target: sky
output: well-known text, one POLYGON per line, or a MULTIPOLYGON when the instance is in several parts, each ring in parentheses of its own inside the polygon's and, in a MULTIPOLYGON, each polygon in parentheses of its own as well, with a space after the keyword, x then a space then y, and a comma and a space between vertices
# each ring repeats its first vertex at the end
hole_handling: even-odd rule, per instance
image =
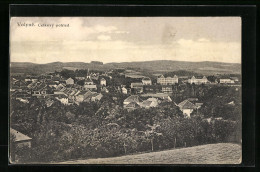
POLYGON ((101 61, 105 63, 116 62, 147 61, 158 60, 169 60, 199 62, 200 61, 211 61, 233 63, 241 63, 241 17, 12 17, 10 23, 10 62, 17 62, 47 63, 60 61, 61 62, 80 62, 101 61), (19 23, 34 24, 34 26, 19 26, 19 23), (55 27, 61 24, 69 25, 69 27, 55 27), (50 24, 54 27, 45 27, 50 24))

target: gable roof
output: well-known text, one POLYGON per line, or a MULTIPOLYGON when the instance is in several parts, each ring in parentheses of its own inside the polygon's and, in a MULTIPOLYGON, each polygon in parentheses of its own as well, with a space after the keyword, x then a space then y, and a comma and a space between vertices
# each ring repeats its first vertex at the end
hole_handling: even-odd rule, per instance
POLYGON ((178 106, 182 109, 194 109, 197 107, 195 105, 188 100, 187 99, 178 104, 178 106))
POLYGON ((164 78, 164 75, 162 75, 158 78, 164 78))
POLYGON ((141 105, 147 107, 149 107, 151 105, 152 101, 146 100, 144 101, 143 101, 141 105))
POLYGON ((142 102, 142 100, 139 96, 135 95, 132 95, 130 96, 123 101, 128 102, 138 102, 136 103, 142 102))
POLYGON ((132 102, 128 104, 124 107, 129 108, 135 108, 140 107, 136 102, 132 102))
POLYGON ((29 140, 33 139, 29 137, 28 136, 21 133, 16 130, 15 130, 11 128, 10 129, 10 133, 14 135, 15 135, 15 142, 24 141, 29 140))
POLYGON ((152 80, 148 77, 145 77, 141 80, 144 81, 150 81, 152 80))
POLYGON ((93 82, 91 78, 87 77, 89 78, 86 78, 85 82, 93 82))

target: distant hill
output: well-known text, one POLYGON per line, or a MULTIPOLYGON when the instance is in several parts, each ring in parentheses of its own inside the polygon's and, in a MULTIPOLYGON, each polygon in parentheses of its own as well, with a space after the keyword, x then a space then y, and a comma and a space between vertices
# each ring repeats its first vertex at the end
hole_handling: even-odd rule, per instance
POLYGON ((103 71, 111 69, 120 68, 130 68, 137 69, 154 73, 166 73, 176 71, 189 71, 205 75, 218 74, 241 74, 241 64, 233 63, 207 62, 209 61, 201 62, 189 62, 179 61, 161 60, 156 61, 152 61, 134 62, 110 63, 105 64, 99 63, 95 63, 73 62, 66 62, 68 63, 57 62, 42 64, 27 63, 13 62, 11 64, 11 73, 30 73, 37 74, 49 72, 59 71, 65 68, 82 69, 99 70, 103 71))
POLYGON ((210 144, 204 145, 185 148, 175 149, 157 152, 144 153, 142 154, 129 155, 118 157, 102 158, 94 159, 78 160, 62 162, 54 163, 52 164, 237 164, 241 163, 242 157, 242 149, 240 145, 231 143, 220 143, 216 144, 210 144))

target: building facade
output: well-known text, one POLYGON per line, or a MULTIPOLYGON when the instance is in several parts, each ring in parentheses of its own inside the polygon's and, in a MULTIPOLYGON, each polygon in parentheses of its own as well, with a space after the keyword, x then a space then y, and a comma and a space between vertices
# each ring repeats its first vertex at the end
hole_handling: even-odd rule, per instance
POLYGON ((163 85, 173 85, 177 83, 178 83, 178 78, 175 74, 174 77, 164 77, 162 74, 161 76, 157 78, 157 83, 163 85))
POLYGON ((194 75, 192 78, 188 80, 188 83, 193 84, 199 85, 200 84, 206 84, 208 81, 206 77, 204 75, 202 78, 198 77, 196 78, 194 75))

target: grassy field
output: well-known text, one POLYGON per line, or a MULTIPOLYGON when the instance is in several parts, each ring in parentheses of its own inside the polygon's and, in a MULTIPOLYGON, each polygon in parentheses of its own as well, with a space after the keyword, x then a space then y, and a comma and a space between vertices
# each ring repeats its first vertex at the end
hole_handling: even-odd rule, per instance
POLYGON ((93 159, 81 160, 67 161, 58 164, 237 164, 241 163, 242 155, 242 150, 241 146, 237 144, 227 143, 220 143, 218 144, 211 144, 191 147, 185 148, 176 149, 164 151, 147 153, 132 155, 128 155, 119 157, 103 158, 93 159))

